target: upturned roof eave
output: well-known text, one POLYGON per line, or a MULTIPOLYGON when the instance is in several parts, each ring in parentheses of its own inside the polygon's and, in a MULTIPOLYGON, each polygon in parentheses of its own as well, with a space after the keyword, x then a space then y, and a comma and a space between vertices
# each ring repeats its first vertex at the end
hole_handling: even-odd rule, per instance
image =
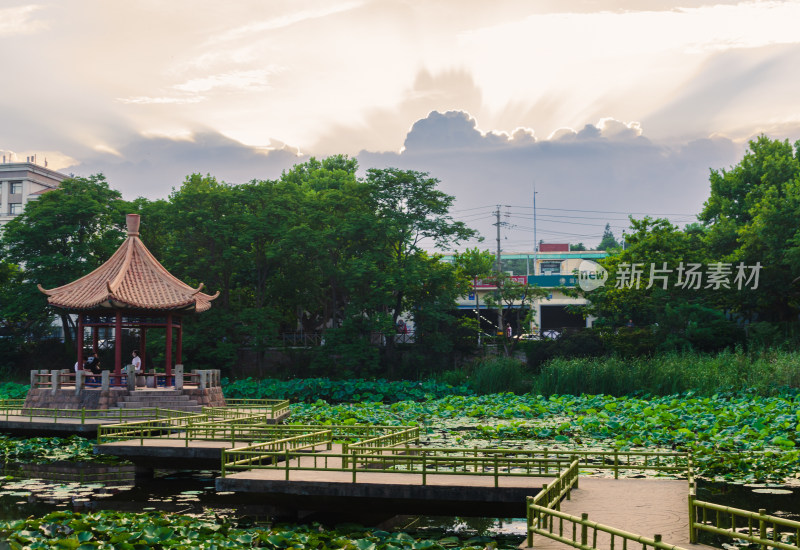
POLYGON ((48 296, 48 305, 71 312, 102 311, 112 309, 196 313, 204 312, 210 308, 210 303, 220 294, 208 295, 201 292, 202 284, 197 288, 193 288, 173 275, 151 254, 138 237, 138 215, 134 227, 130 226, 133 215, 129 215, 128 237, 105 263, 88 274, 65 285, 47 290, 38 285, 41 292, 48 296), (138 302, 137 297, 151 298, 158 295, 172 297, 173 301, 160 304, 138 302), (117 294, 125 280, 129 280, 124 298, 117 294), (145 290, 142 273, 150 273, 149 289, 145 290))

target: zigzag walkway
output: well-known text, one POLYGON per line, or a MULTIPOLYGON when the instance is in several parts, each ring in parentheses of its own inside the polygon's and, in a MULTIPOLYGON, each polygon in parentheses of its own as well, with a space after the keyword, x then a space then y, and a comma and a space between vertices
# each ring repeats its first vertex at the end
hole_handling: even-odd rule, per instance
POLYGON ((460 515, 519 516, 524 514, 525 497, 538 492, 543 484, 552 481, 555 477, 524 476, 463 475, 442 473, 398 473, 370 471, 370 466, 356 468, 342 464, 342 447, 334 444, 332 449, 292 458, 290 470, 280 467, 248 470, 228 474, 216 480, 216 490, 257 494, 305 509, 357 508, 390 510, 396 513, 428 513, 440 515, 460 515))
POLYGON ((356 425, 266 425, 263 418, 275 415, 232 411, 193 415, 99 427, 97 453, 112 454, 134 461, 138 477, 171 463, 180 468, 221 468, 221 477, 216 480, 216 490, 257 497, 280 509, 297 512, 335 510, 496 517, 527 517, 529 538, 521 547, 627 550, 629 544, 644 550, 669 550, 709 548, 689 542, 702 531, 782 550, 800 550, 800 522, 697 500, 691 454, 676 451, 440 448, 419 445, 419 427, 356 425), (639 472, 686 476, 688 480, 637 478, 614 479, 580 476, 580 471, 613 473, 614 477, 639 472))
MULTIPOLYGON (((587 515, 589 520, 618 529, 652 538, 657 534, 661 536, 664 543, 688 549, 709 549, 713 547, 700 544, 691 544, 689 540, 689 521, 686 480, 672 480, 639 478, 617 479, 590 477, 580 477, 579 488, 572 490, 571 499, 561 501, 560 511, 573 516, 587 515)), ((533 548, 540 550, 563 550, 569 546, 541 535, 534 535, 533 548)), ((599 533, 595 549, 610 549, 610 535, 599 533)), ((572 530, 564 523, 564 536, 571 538, 572 530)), ((615 548, 621 548, 621 541, 617 538, 615 548)), ((639 544, 631 542, 633 548, 640 548, 639 544)), ((528 548, 526 541, 519 548, 528 548)))

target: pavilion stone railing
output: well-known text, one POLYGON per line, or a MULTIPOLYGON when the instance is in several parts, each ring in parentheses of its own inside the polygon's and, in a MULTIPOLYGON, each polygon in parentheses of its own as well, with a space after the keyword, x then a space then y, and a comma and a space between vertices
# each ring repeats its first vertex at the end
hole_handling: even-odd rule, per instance
MULTIPOLYGON (((173 387, 177 389, 182 389, 186 386, 196 387, 201 390, 221 386, 221 371, 217 369, 197 369, 185 374, 183 364, 177 364, 169 377, 166 373, 148 372, 136 374, 132 365, 127 366, 119 377, 109 371, 102 371, 99 375, 88 374, 84 371, 74 372, 68 369, 52 370, 43 369, 31 371, 30 378, 31 388, 45 389, 49 388, 54 394, 67 387, 74 388, 76 393, 88 388, 108 391, 112 386, 123 387, 134 392, 137 388, 136 378, 147 377, 152 378, 153 387, 173 387)), ((140 385, 138 389, 149 389, 140 385)))

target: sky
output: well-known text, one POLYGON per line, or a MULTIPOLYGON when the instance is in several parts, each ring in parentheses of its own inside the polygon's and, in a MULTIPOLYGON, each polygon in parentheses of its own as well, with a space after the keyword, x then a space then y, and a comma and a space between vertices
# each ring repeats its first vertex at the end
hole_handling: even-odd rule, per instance
POLYGON ((534 241, 533 196, 536 191, 536 240, 597 245, 607 222, 619 238, 630 216, 666 216, 679 226, 694 221, 709 193, 709 171, 729 168, 740 160, 750 140, 761 134, 792 141, 800 139, 800 1, 563 0, 478 1, 466 0, 235 0, 39 1, 0 0, 0 153, 20 161, 33 154, 51 168, 81 177, 102 172, 124 198, 165 198, 191 173, 209 174, 229 183, 274 179, 295 163, 339 153, 356 157, 362 170, 392 166, 426 172, 440 180, 440 189, 455 197, 452 215, 485 235, 481 248, 496 247, 496 211, 500 211, 501 246, 506 252, 532 250, 534 241))

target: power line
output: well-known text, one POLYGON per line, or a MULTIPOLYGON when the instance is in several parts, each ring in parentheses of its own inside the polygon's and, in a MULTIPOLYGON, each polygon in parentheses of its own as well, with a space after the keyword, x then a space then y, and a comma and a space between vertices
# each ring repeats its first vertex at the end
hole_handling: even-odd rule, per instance
POLYGON ((470 208, 455 210, 452 211, 453 213, 464 212, 475 210, 484 209, 489 209, 489 211, 493 212, 492 208, 493 209, 497 207, 494 205, 484 205, 486 206, 481 206, 470 208))
MULTIPOLYGON (((663 213, 641 212, 635 212, 593 210, 572 209, 556 208, 538 207, 538 210, 561 211, 570 212, 593 213, 618 214, 627 215, 635 214, 649 216, 680 216, 685 217, 687 216, 696 217, 696 214, 692 213, 663 213)), ((532 210, 533 207, 521 205, 513 205, 512 208, 519 208, 528 210, 532 210)))

